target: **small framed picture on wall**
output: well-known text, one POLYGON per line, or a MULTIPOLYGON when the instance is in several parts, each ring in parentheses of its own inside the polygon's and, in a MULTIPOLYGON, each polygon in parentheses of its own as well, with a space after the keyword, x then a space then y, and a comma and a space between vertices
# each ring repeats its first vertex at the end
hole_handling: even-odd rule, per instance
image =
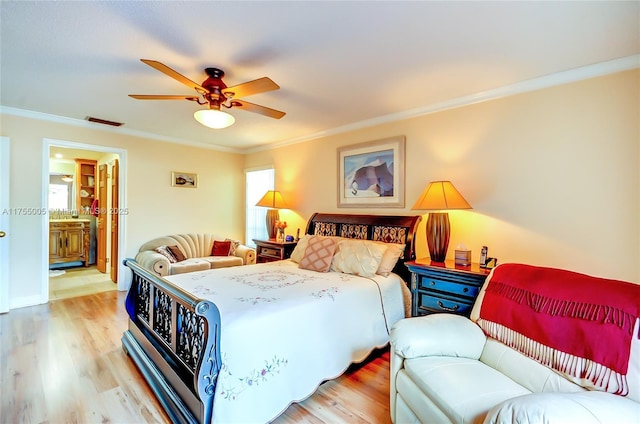
POLYGON ((196 188, 198 185, 198 176, 196 173, 178 172, 172 172, 172 186, 177 187, 183 187, 196 188))

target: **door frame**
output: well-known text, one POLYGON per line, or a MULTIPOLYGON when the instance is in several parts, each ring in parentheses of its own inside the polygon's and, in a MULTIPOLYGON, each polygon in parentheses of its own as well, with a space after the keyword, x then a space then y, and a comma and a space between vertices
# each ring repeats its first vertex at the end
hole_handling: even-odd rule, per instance
MULTIPOLYGON (((9 311, 9 268, 10 264, 9 257, 9 245, 11 234, 9 227, 9 214, 5 214, 0 210, 0 230, 4 231, 8 234, 0 240, 0 313, 4 313, 9 311)), ((9 182, 10 174, 10 139, 0 135, 0 207, 10 209, 10 186, 9 182)))
MULTIPOLYGON (((49 300, 49 255, 48 251, 49 247, 49 231, 48 196, 50 147, 54 146, 95 151, 100 152, 118 154, 120 163, 120 184, 118 196, 118 200, 121 210, 126 210, 126 169, 127 151, 123 149, 107 146, 82 143, 55 139, 43 138, 42 161, 42 206, 47 209, 47 214, 42 214, 42 235, 41 258, 42 279, 41 284, 41 295, 42 303, 47 303, 49 300)), ((120 224, 118 230, 118 250, 121 255, 126 251, 126 228, 127 214, 120 214, 120 224)), ((122 278, 118 278, 117 288, 121 291, 128 290, 128 284, 124 283, 129 280, 123 277, 129 275, 124 264, 120 263, 118 273, 122 278)))

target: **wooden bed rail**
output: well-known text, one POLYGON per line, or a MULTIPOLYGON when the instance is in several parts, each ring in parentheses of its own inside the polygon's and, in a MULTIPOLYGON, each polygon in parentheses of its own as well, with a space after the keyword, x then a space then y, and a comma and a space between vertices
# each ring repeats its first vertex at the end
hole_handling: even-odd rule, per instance
POLYGON ((152 274, 131 259, 125 259, 123 263, 133 271, 132 283, 125 301, 126 309, 130 319, 130 327, 123 337, 123 346, 144 374, 151 374, 149 381, 152 389, 168 411, 174 421, 191 422, 193 417, 183 416, 189 410, 199 422, 211 422, 213 402, 218 374, 221 368, 220 347, 220 315, 217 306, 208 300, 200 299, 168 282, 163 278, 152 274), (170 380, 168 386, 164 380, 170 380))

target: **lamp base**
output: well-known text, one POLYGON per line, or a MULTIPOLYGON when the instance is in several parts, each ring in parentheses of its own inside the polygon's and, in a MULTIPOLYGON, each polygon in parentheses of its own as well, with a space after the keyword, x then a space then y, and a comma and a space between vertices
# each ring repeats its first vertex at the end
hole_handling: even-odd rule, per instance
POLYGON ((276 240, 276 230, 275 225, 276 221, 279 221, 279 211, 276 209, 268 209, 266 215, 266 227, 269 240, 276 240))
POLYGON ((427 220, 426 227, 426 237, 431 261, 438 262, 445 262, 449 242, 450 232, 450 225, 448 215, 448 213, 430 213, 427 220))

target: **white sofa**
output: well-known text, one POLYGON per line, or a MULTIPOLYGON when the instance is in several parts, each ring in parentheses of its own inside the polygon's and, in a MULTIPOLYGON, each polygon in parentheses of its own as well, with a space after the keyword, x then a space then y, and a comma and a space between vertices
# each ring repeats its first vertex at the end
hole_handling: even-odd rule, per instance
POLYGON ((235 242, 230 243, 234 246, 228 255, 212 256, 212 249, 215 241, 229 241, 226 238, 210 234, 177 234, 156 238, 146 243, 141 246, 135 258, 140 265, 160 276, 164 276, 189 272, 226 267, 252 264, 256 263, 256 253, 254 249, 235 242), (155 249, 162 246, 178 246, 186 258, 185 260, 173 262, 155 249))
MULTIPOLYGON (((535 302, 536 281, 530 281, 531 292, 523 289, 518 295, 513 289, 511 298, 500 299, 495 295, 502 280, 497 267, 487 278, 469 318, 451 314, 437 314, 401 320, 391 329, 391 348, 390 401, 392 421, 396 424, 417 423, 564 423, 640 423, 640 342, 639 338, 640 284, 614 282, 629 314, 620 313, 622 327, 593 320, 583 320, 535 302), (607 372, 593 362, 552 350, 504 326, 495 333, 482 328, 494 328, 486 314, 498 315, 528 303, 536 306, 530 317, 528 312, 508 319, 523 322, 533 328, 544 320, 566 320, 557 326, 539 326, 541 333, 558 336, 561 342, 579 346, 607 358, 614 354, 612 346, 624 338, 628 355, 628 368, 624 377, 607 372), (591 333, 596 337, 582 337, 580 331, 557 332, 563 325, 609 326, 591 333), (598 370, 603 378, 595 385, 588 371, 598 370), (608 380, 610 392, 621 388, 625 396, 604 391, 608 380), (508 339, 510 347, 495 338, 508 339), (610 330, 613 338, 601 339, 610 330), (492 280, 494 284, 488 296, 487 288, 492 280)), ((560 303, 565 308, 591 304, 605 305, 609 302, 618 303, 608 289, 613 282, 573 273, 566 279, 568 271, 531 267, 533 277, 539 271, 551 277, 554 293, 561 293, 565 296, 580 292, 577 302, 560 303), (568 283, 575 275, 579 284, 568 283)), ((519 265, 507 264, 514 267, 516 277, 519 265)), ((614 311, 615 307, 601 311, 614 311)))

